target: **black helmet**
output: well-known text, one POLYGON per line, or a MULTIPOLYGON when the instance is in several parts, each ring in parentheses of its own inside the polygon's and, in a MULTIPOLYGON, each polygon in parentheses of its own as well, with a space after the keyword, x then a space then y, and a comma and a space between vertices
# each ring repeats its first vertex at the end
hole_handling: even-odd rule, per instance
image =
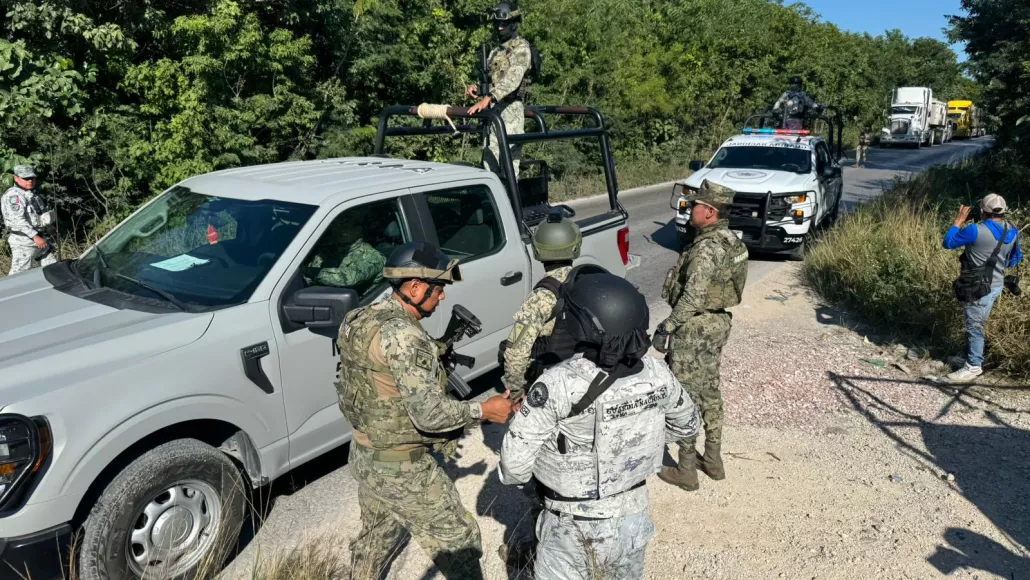
POLYGON ((419 279, 431 284, 442 285, 461 281, 461 275, 457 259, 451 259, 435 245, 419 241, 406 243, 397 247, 391 254, 383 270, 383 277, 389 280, 396 286, 409 279, 419 279))
POLYGON ((522 15, 517 3, 504 1, 496 4, 490 12, 487 19, 491 21, 496 21, 495 32, 502 40, 506 41, 513 37, 517 34, 519 24, 522 20, 522 15))
POLYGON ((801 88, 803 87, 803 81, 801 77, 799 76, 795 76, 790 79, 790 83, 792 87, 801 88))
MULTIPOLYGON (((462 280, 457 259, 451 259, 436 246, 423 242, 410 242, 397 247, 391 254, 383 270, 383 277, 390 281, 396 291, 407 280, 420 280, 434 286, 442 286, 462 280)), ((423 310, 423 306, 433 293, 432 288, 424 293, 422 300, 417 303, 401 292, 395 292, 400 299, 416 309, 423 318, 431 317, 432 311, 423 310)))
POLYGON ((578 350, 604 370, 610 371, 620 363, 630 366, 644 356, 651 344, 648 336, 649 310, 645 297, 628 281, 605 271, 589 271, 577 276, 564 296, 565 304, 554 332, 566 332, 576 339, 578 350))

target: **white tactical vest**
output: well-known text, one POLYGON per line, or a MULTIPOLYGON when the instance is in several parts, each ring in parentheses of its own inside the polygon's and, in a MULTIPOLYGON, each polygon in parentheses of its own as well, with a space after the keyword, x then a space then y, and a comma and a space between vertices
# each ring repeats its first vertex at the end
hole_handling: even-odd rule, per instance
MULTIPOLYGON (((587 408, 578 414, 559 419, 556 445, 543 445, 534 466, 533 475, 550 490, 567 498, 598 499, 609 497, 630 489, 661 468, 665 445, 665 412, 678 401, 672 399, 673 381, 670 371, 661 369, 654 359, 646 357, 641 372, 617 380, 587 408)), ((563 389, 573 404, 581 399, 601 369, 581 357, 561 363, 549 370, 539 380, 552 389, 563 389)))

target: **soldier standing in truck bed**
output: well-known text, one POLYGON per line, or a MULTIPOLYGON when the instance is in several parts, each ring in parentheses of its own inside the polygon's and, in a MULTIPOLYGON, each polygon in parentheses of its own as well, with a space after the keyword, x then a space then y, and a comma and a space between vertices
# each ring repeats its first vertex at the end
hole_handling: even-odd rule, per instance
MULTIPOLYGON (((499 2, 487 17, 494 25, 495 36, 502 43, 489 54, 487 64, 490 82, 488 95, 478 95, 479 88, 474 85, 467 87, 466 96, 482 99, 468 110, 473 115, 490 107, 500 113, 507 135, 524 134, 525 99, 528 93, 529 75, 533 68, 534 52, 529 42, 517 34, 522 18, 521 12, 515 2, 499 2)), ((491 126, 487 139, 486 167, 499 174, 499 143, 491 126)), ((521 153, 521 144, 509 145, 516 179, 518 178, 521 153)))

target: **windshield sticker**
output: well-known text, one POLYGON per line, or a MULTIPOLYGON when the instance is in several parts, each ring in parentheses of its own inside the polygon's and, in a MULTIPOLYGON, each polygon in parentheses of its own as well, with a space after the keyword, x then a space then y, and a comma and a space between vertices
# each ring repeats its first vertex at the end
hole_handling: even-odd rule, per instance
POLYGON ((184 254, 158 262, 150 264, 151 266, 171 272, 181 272, 196 266, 207 264, 211 260, 198 258, 185 254, 184 254))
POLYGON ((800 144, 794 139, 778 139, 774 140, 736 140, 725 143, 723 147, 739 147, 743 146, 760 147, 784 148, 802 150, 810 150, 810 144, 803 140, 800 144))

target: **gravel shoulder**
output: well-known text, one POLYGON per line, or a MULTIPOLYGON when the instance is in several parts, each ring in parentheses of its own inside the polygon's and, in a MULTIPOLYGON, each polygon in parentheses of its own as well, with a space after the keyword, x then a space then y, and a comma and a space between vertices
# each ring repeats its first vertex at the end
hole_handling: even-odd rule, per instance
MULTIPOLYGON (((1030 460, 1030 400, 1025 389, 976 386, 958 390, 919 380, 920 375, 940 372, 939 363, 909 360, 908 349, 882 344, 851 329, 846 316, 822 306, 801 287, 798 264, 788 264, 748 288, 743 303, 734 309, 734 329, 723 359, 723 386, 728 418, 724 446, 728 478, 720 483, 703 479, 701 491, 688 494, 652 478, 648 483, 658 533, 648 547, 646 577, 763 578, 920 579, 942 577, 993 579, 1030 578, 1030 460)), ((222 577, 247 578, 255 558, 308 542, 330 542, 343 554, 359 527, 355 484, 347 466, 317 476, 302 489, 280 496, 260 532, 222 577)), ((497 477, 498 451, 505 427, 490 425, 468 430, 458 459, 448 467, 467 507, 477 515, 486 553, 483 562, 487 578, 517 578, 519 572, 505 569, 495 552, 500 544, 532 533, 527 517, 528 504, 519 490, 501 485, 497 477)), ((389 578, 418 579, 437 577, 428 558, 416 544, 409 544, 395 561, 389 578)), ((651 304, 654 323, 669 313, 665 304, 651 304)))

